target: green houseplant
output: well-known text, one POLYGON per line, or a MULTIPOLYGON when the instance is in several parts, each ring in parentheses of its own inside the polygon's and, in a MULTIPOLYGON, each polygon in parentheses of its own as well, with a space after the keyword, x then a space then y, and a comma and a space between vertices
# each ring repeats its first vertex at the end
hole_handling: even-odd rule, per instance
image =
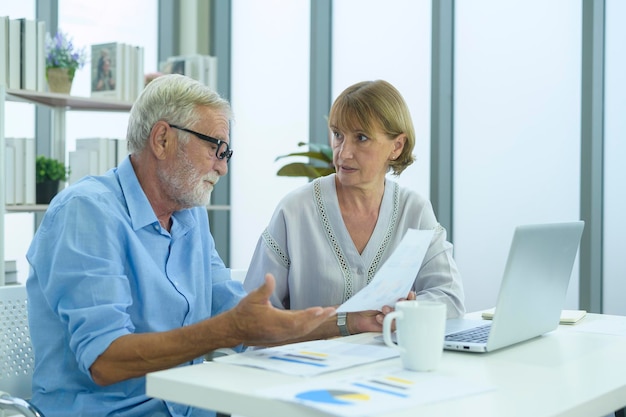
POLYGON ((308 163, 300 162, 292 162, 285 165, 278 170, 277 176, 302 177, 306 177, 312 179, 330 174, 335 172, 333 161, 332 149, 329 144, 317 143, 311 143, 299 142, 298 147, 307 146, 309 151, 295 152, 284 155, 278 156, 276 160, 289 157, 307 157, 311 159, 308 163))
POLYGON ((56 159, 46 157, 41 155, 36 157, 36 200, 37 204, 48 204, 53 197, 58 193, 60 182, 65 181, 69 178, 70 171, 69 167, 67 167, 60 161, 56 159))

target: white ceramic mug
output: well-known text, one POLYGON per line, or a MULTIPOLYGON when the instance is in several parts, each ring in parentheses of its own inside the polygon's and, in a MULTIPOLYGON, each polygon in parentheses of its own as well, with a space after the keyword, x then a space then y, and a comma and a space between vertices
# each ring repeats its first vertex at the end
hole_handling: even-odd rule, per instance
POLYGON ((396 302, 395 310, 385 316, 383 324, 383 337, 385 344, 400 351, 402 361, 404 368, 415 371, 427 371, 436 370, 442 357, 446 319, 446 306, 443 302, 408 300, 396 302), (396 321, 396 335, 397 345, 392 341, 391 332, 393 319, 396 321))

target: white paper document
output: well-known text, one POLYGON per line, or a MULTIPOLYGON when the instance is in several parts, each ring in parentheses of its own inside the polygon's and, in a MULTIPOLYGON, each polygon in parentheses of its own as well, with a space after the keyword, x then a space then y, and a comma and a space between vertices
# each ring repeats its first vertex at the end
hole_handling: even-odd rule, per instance
POLYGON ((478 382, 434 372, 413 372, 396 367, 384 372, 379 370, 334 380, 314 378, 301 383, 258 390, 260 395, 295 403, 318 409, 333 415, 350 417, 365 416, 373 416, 418 405, 476 394, 492 390, 494 387, 478 382))
POLYGON ((246 351, 242 353, 214 358, 214 361, 238 365, 255 367, 287 374, 302 376, 311 376, 398 356, 398 352, 385 346, 373 345, 365 345, 353 343, 342 342, 335 340, 319 340, 315 341, 297 343, 276 347, 246 351))
POLYGON ((406 297, 411 289, 432 239, 435 230, 426 230, 408 229, 400 244, 377 272, 371 282, 344 303, 338 307, 337 312, 352 312, 370 310, 379 310, 385 305, 393 306, 398 299, 406 297))

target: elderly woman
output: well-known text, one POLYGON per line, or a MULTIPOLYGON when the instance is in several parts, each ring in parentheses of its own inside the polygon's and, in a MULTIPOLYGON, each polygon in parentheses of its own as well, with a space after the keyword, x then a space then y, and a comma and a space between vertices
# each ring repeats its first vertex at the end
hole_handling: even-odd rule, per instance
MULTIPOLYGON (((453 247, 446 239, 446 230, 438 223, 429 200, 387 178, 386 173, 391 172, 397 176, 414 161, 415 134, 408 107, 398 90, 387 82, 379 80, 356 83, 341 93, 332 106, 329 117, 329 128, 336 173, 315 180, 291 192, 277 206, 269 224, 259 239, 244 285, 248 291, 262 285, 263 272, 271 272, 276 279, 276 287, 270 301, 277 307, 287 309, 300 309, 316 305, 337 305, 343 303, 371 281, 376 272, 399 244, 408 228, 434 231, 434 235, 408 298, 442 301, 447 305, 448 317, 456 317, 464 314, 464 297, 461 278, 453 257, 453 247)), ((342 335, 367 331, 380 331, 383 316, 392 309, 382 305, 380 311, 365 311, 331 318, 324 324, 327 334, 342 335)))

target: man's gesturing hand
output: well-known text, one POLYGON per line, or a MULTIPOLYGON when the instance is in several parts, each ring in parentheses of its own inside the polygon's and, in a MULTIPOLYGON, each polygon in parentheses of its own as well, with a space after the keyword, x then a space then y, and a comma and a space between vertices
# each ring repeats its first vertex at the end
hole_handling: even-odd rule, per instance
POLYGON ((232 314, 233 330, 237 338, 243 340, 247 346, 263 346, 287 343, 291 340, 302 338, 322 324, 327 318, 335 314, 335 307, 313 307, 303 310, 281 310, 272 306, 269 299, 274 290, 275 284, 274 277, 270 274, 265 274, 265 283, 240 301, 238 305, 228 313, 232 314))

